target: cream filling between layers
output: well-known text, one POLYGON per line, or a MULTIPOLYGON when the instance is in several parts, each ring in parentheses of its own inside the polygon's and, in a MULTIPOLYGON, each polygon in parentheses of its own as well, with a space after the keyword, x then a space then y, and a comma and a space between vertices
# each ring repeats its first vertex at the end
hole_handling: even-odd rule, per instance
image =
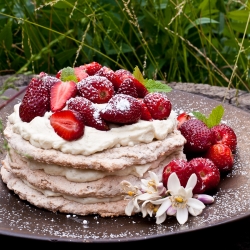
POLYGON ((13 125, 13 132, 21 135, 23 139, 28 140, 34 147, 45 149, 55 149, 65 153, 76 155, 90 155, 114 147, 129 146, 133 146, 140 143, 149 143, 155 140, 162 140, 166 138, 168 134, 172 132, 177 127, 177 115, 173 110, 167 119, 163 120, 157 120, 149 121, 139 120, 137 123, 129 125, 117 126, 112 127, 109 131, 101 131, 91 127, 85 126, 84 134, 80 139, 73 141, 66 141, 57 135, 50 124, 49 118, 52 113, 48 112, 42 117, 35 117, 30 123, 22 122, 19 116, 19 108, 20 104, 14 105, 14 111, 8 118, 9 122, 13 125))

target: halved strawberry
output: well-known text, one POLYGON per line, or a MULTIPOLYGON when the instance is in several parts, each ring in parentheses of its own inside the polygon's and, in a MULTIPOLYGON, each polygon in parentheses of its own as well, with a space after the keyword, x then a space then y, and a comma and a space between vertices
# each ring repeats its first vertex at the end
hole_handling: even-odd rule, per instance
POLYGON ((178 125, 177 123, 177 129, 179 129, 182 124, 186 121, 191 119, 191 116, 185 112, 182 113, 177 116, 178 125))
POLYGON ((197 176, 197 183, 193 190, 194 195, 195 194, 204 193, 208 191, 211 191, 217 188, 220 181, 220 172, 216 165, 209 159, 207 158, 200 157, 196 157, 189 161, 188 163, 193 170, 194 172, 197 176))
POLYGON ((220 171, 220 172, 224 172, 231 171, 233 167, 234 159, 232 152, 229 146, 228 146, 224 144, 213 144, 208 150, 205 155, 208 159, 212 160, 215 165, 217 166, 220 171))
POLYGON ((160 120, 168 118, 171 112, 172 106, 171 102, 170 101, 165 94, 154 92, 155 93, 150 93, 145 96, 144 98, 144 102, 146 105, 153 119, 157 119, 160 120))
POLYGON ((83 136, 84 134, 84 130, 85 126, 83 122, 79 120, 73 111, 69 110, 63 110, 53 113, 50 117, 50 123, 54 130, 59 136, 65 140, 70 141, 76 140, 83 136))
POLYGON ((46 82, 48 81, 43 81, 43 78, 47 76, 41 73, 41 76, 35 77, 32 78, 28 86, 26 91, 19 108, 19 115, 22 121, 25 122, 29 122, 32 120, 37 116, 42 116, 46 113, 44 112, 50 111, 50 91, 51 85, 46 82))
POLYGON ((115 94, 109 101, 105 107, 105 108, 100 111, 101 116, 105 121, 110 122, 121 124, 130 124, 135 123, 140 119, 141 115, 141 106, 139 101, 135 98, 131 96, 122 94, 115 94))
POLYGON ((72 97, 75 97, 77 93, 77 90, 76 83, 72 81, 67 82, 61 81, 60 81, 56 83, 51 87, 50 98, 50 103, 51 111, 54 112, 61 110, 66 106, 66 101, 72 97))
POLYGON ((78 96, 74 98, 70 98, 67 102, 68 109, 71 110, 79 112, 81 116, 81 118, 85 125, 88 126, 95 128, 98 130, 107 131, 110 129, 106 122, 101 118, 99 109, 95 107, 93 103, 84 97, 83 97, 78 96))
POLYGON ((80 95, 95 103, 99 104, 103 103, 107 103, 109 100, 114 94, 114 89, 113 85, 106 77, 102 76, 93 75, 86 78, 81 81, 77 84, 77 88, 80 95))
POLYGON ((77 82, 82 81, 80 80, 84 79, 90 75, 85 71, 87 70, 85 70, 80 67, 74 67, 74 72, 77 78, 77 82))
POLYGON ((134 83, 131 78, 126 78, 122 83, 118 89, 116 93, 117 94, 124 94, 132 96, 136 98, 138 97, 137 91, 135 87, 134 83))
POLYGON ((211 128, 212 132, 214 133, 215 143, 224 144, 228 146, 229 146, 233 153, 234 152, 235 152, 237 145, 237 137, 233 129, 229 126, 221 123, 211 128))
POLYGON ((185 187, 189 178, 194 171, 191 165, 189 165, 187 161, 183 159, 176 159, 171 161, 163 168, 162 177, 162 181, 164 186, 167 187, 167 185, 168 179, 171 173, 175 172, 177 175, 180 181, 180 184, 184 187, 185 187))

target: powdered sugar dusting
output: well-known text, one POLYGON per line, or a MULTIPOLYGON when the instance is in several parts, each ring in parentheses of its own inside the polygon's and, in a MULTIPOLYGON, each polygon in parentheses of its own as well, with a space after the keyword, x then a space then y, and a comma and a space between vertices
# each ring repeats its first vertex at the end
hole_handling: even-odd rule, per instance
MULTIPOLYGON (((223 121, 234 129, 239 139, 233 171, 223 177, 216 193, 213 194, 215 200, 214 204, 207 206, 204 210, 202 214, 196 217, 191 217, 186 224, 181 226, 177 223, 175 218, 168 217, 166 221, 160 225, 155 225, 155 219, 150 217, 144 218, 139 215, 129 217, 107 218, 102 218, 96 215, 83 217, 70 214, 57 214, 37 208, 20 199, 1 182, 0 183, 0 233, 11 235, 19 235, 23 237, 33 237, 39 239, 46 239, 59 241, 84 242, 119 242, 140 239, 146 239, 153 236, 155 237, 166 236, 186 232, 229 222, 235 219, 242 218, 250 214, 250 184, 249 180, 250 172, 249 166, 250 162, 250 115, 244 111, 225 105, 225 112, 223 121)), ((170 94, 169 98, 173 104, 173 109, 178 113, 183 110, 189 112, 194 111, 198 111, 209 114, 213 107, 221 103, 204 98, 176 91, 170 94)))

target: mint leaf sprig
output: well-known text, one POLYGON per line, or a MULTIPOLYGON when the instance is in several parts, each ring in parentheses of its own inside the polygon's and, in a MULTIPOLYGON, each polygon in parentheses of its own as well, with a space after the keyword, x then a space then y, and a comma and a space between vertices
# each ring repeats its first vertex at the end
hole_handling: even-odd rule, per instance
POLYGON ((220 124, 222 118, 224 114, 224 107, 222 105, 218 105, 212 110, 208 117, 207 118, 204 114, 195 111, 191 112, 196 118, 202 121, 210 128, 214 127, 216 125, 220 124))
POLYGON ((166 84, 159 81, 156 81, 152 79, 144 79, 144 78, 138 66, 137 65, 134 69, 133 74, 134 77, 146 87, 149 92, 171 92, 172 90, 173 89, 166 84))

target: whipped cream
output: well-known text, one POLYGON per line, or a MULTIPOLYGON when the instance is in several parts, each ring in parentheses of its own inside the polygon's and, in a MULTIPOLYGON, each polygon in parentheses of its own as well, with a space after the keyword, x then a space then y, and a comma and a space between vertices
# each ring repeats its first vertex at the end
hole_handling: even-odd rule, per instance
POLYGON ((177 116, 176 112, 172 110, 170 116, 164 120, 157 120, 149 121, 139 120, 137 123, 129 125, 117 126, 112 127, 109 131, 101 131, 85 125, 84 135, 80 139, 73 141, 66 141, 55 133, 50 123, 49 119, 52 113, 47 111, 43 117, 36 116, 30 123, 22 122, 19 116, 19 108, 20 104, 16 104, 14 107, 14 112, 8 116, 8 120, 13 126, 13 132, 21 135, 22 138, 30 142, 33 146, 44 149, 53 149, 61 151, 61 152, 76 155, 90 155, 108 149, 115 147, 132 146, 142 143, 149 143, 155 140, 164 140, 177 126, 177 116))

